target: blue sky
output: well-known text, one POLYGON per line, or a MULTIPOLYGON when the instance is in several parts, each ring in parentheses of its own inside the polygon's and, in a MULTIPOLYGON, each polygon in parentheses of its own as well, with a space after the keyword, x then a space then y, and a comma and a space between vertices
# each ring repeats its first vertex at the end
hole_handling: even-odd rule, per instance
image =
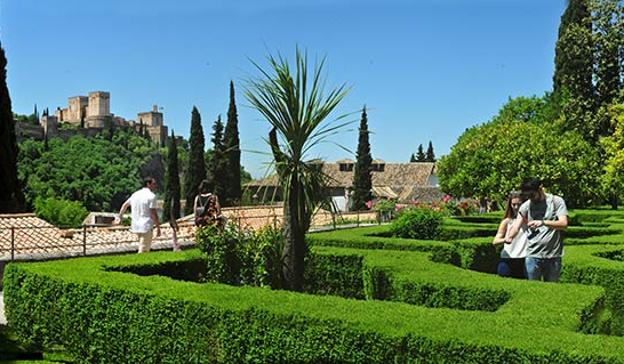
MULTIPOLYGON (((390 162, 406 162, 419 144, 433 143, 436 155, 446 154, 467 127, 489 120, 509 97, 541 95, 552 87, 554 49, 560 17, 565 7, 565 0, 408 0, 366 1, 331 0, 151 1, 3 0, 0 4, 0 39, 8 57, 8 82, 14 112, 30 114, 35 103, 41 108, 66 107, 67 97, 99 90, 111 92, 111 112, 128 119, 135 119, 137 112, 150 110, 153 103, 162 106, 166 125, 188 138, 192 105, 196 105, 201 112, 205 135, 209 133, 218 113, 225 121, 228 104, 228 83, 233 80, 236 88, 243 165, 255 178, 265 175, 270 156, 256 152, 268 150, 263 139, 269 130, 267 124, 256 111, 248 107, 243 95, 246 78, 257 75, 249 59, 263 63, 267 54, 278 52, 292 60, 296 46, 306 49, 312 58, 325 56, 328 86, 348 83, 353 89, 337 110, 337 114, 356 112, 367 104, 373 157, 390 162)), ((353 156, 331 144, 325 144, 310 155, 332 161, 353 156)), ((346 131, 332 140, 355 152, 357 144, 356 122, 351 131, 346 131)))

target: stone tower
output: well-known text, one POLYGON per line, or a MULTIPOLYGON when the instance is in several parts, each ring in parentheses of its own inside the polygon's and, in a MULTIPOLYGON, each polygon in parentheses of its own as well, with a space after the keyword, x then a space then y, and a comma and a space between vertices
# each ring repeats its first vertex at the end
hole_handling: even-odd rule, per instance
POLYGON ((86 127, 100 128, 104 128, 106 118, 112 118, 110 111, 110 92, 96 91, 94 92, 90 92, 88 98, 88 105, 86 123, 86 127))
POLYGON ((84 96, 76 96, 68 98, 68 107, 65 112, 61 111, 62 115, 56 115, 59 120, 71 122, 69 123, 79 126, 85 117, 86 117, 88 105, 88 98, 84 96))

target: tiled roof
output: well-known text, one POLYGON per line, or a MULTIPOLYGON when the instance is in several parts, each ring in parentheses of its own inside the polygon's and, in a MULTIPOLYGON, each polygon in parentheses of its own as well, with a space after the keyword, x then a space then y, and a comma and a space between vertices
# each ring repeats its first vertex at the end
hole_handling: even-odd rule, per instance
MULTIPOLYGON (((427 186, 428 179, 435 169, 435 163, 427 162, 420 162, 416 163, 385 163, 384 172, 376 171, 372 172, 373 179, 372 180, 373 186, 387 186, 395 188, 399 186, 427 186)), ((324 163, 322 169, 323 171, 330 179, 329 187, 348 187, 352 185, 353 179, 353 171, 340 171, 339 167, 339 163, 324 163)), ((262 179, 249 182, 246 186, 255 187, 261 187, 278 186, 277 174, 262 179)))

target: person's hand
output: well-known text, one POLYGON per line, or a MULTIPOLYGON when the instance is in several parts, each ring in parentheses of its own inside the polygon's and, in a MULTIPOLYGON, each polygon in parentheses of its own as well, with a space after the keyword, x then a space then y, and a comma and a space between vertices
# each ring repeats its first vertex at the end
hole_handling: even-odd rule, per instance
POLYGON ((543 220, 535 220, 528 222, 528 224, 527 224, 529 228, 533 228, 533 229, 541 227, 545 225, 543 220))
POLYGON ((506 244, 510 244, 512 243, 512 239, 508 237, 507 236, 504 240, 505 245, 506 244))

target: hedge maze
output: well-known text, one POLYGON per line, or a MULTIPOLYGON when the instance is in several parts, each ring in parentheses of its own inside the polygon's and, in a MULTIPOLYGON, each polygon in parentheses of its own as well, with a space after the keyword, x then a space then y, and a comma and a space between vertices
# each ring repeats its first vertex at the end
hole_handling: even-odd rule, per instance
POLYGON ((501 278, 492 274, 499 256, 490 243, 498 221, 498 216, 446 220, 439 240, 420 241, 389 237, 385 226, 312 234, 308 237, 311 251, 306 268, 306 293, 200 282, 205 266, 198 250, 97 257, 38 263, 21 263, 8 265, 4 283, 8 322, 23 342, 44 345, 61 344, 80 362, 124 363, 299 362, 414 363, 418 362, 513 363, 624 363, 624 234, 624 214, 620 212, 584 210, 570 214, 573 224, 567 231, 561 284, 554 284, 501 278))

